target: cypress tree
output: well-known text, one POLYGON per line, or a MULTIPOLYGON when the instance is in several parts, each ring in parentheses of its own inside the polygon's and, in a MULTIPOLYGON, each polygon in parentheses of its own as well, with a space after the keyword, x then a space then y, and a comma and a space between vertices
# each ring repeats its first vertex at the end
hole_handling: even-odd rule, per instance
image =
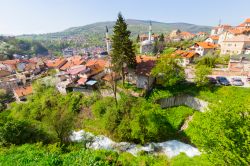
POLYGON ((140 42, 140 38, 139 33, 136 40, 137 44, 138 43, 140 42))
POLYGON ((113 68, 114 71, 120 73, 121 73, 123 82, 124 85, 125 77, 125 72, 124 68, 125 66, 129 68, 135 68, 136 64, 136 58, 132 40, 129 39, 131 33, 128 29, 127 31, 127 25, 121 13, 119 13, 118 16, 118 18, 114 27, 114 34, 112 38, 112 51, 111 56, 112 60, 111 61, 113 68))
POLYGON ((164 34, 162 33, 159 38, 160 43, 161 42, 164 42, 164 34))
POLYGON ((162 53, 165 47, 165 45, 164 41, 165 43, 164 38, 164 34, 162 33, 159 38, 159 45, 158 50, 161 54, 162 53))

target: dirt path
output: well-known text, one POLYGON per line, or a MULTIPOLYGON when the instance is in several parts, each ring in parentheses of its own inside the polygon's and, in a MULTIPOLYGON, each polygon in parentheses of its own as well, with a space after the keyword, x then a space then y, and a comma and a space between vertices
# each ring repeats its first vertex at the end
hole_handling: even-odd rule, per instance
POLYGON ((192 115, 188 117, 185 121, 180 130, 181 131, 182 131, 188 128, 188 125, 191 120, 192 122, 193 116, 194 115, 192 115))

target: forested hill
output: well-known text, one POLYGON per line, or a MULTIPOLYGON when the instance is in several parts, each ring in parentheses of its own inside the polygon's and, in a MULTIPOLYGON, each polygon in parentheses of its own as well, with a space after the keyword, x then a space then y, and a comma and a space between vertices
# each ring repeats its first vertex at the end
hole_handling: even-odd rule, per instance
POLYGON ((4 60, 11 59, 13 58, 13 54, 26 55, 32 56, 39 55, 47 55, 48 53, 48 51, 40 42, 36 41, 32 41, 17 39, 14 37, 8 37, 0 36, 0 60, 4 60))
MULTIPOLYGON (((36 35, 23 35, 18 37, 21 38, 25 38, 41 40, 62 39, 66 39, 64 38, 71 39, 75 39, 79 41, 86 41, 94 44, 99 42, 101 41, 99 40, 104 38, 105 30, 106 25, 111 33, 113 31, 113 27, 115 23, 114 21, 111 21, 107 22, 100 22, 83 26, 70 28, 65 30, 61 32, 44 34, 36 35)), ((152 28, 154 33, 167 33, 175 29, 179 29, 183 31, 187 31, 189 32, 196 33, 201 31, 208 32, 212 29, 208 26, 203 26, 185 23, 169 23, 157 22, 153 21, 152 24, 152 28)), ((148 33, 148 31, 149 21, 143 20, 137 20, 129 19, 125 21, 128 23, 128 28, 132 33, 132 37, 134 37, 140 34, 144 33, 148 33)))

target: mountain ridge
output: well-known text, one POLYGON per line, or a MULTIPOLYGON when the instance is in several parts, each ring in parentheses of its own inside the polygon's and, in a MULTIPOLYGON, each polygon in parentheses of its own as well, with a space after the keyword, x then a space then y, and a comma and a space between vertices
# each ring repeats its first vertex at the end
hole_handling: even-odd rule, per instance
MULTIPOLYGON (((52 40, 63 39, 70 40, 87 43, 90 45, 100 45, 104 40, 106 28, 105 27, 107 26, 111 35, 113 31, 113 26, 115 25, 115 21, 104 21, 102 22, 98 22, 82 26, 71 27, 59 32, 50 33, 42 34, 29 34, 25 35, 17 36, 17 38, 25 39, 42 40, 52 40)), ((163 33, 165 34, 170 32, 175 29, 179 29, 182 31, 187 31, 192 33, 196 33, 201 31, 205 32, 209 32, 210 31, 212 27, 208 26, 198 25, 187 23, 180 22, 174 23, 167 23, 155 21, 151 21, 152 23, 152 29, 153 33, 157 33, 158 34, 163 33)), ((150 20, 148 20, 127 19, 126 22, 128 24, 128 28, 131 32, 131 37, 135 39, 138 34, 143 34, 148 33, 149 21, 150 20)))

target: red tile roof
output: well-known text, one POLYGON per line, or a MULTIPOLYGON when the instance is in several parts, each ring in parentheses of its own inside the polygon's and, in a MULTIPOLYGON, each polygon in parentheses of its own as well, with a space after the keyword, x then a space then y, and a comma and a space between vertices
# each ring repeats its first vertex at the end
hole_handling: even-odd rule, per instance
POLYGON ((104 67, 99 65, 100 64, 94 64, 90 66, 87 67, 90 68, 90 72, 89 72, 86 74, 90 77, 91 76, 97 75, 95 74, 101 73, 104 69, 104 67))
POLYGON ((249 37, 245 35, 239 35, 232 38, 226 39, 225 38, 224 42, 250 42, 250 37, 249 37))
POLYGON ((244 32, 244 29, 240 29, 236 28, 234 29, 229 29, 228 32, 229 32, 236 35, 241 34, 244 32))
POLYGON ((207 33, 205 32, 198 32, 197 35, 207 35, 207 33))
POLYGON ((245 23, 250 23, 250 18, 247 18, 245 21, 245 23))
POLYGON ((17 59, 13 59, 15 60, 10 60, 0 61, 1 64, 4 64, 9 66, 9 68, 10 66, 12 70, 16 70, 16 67, 17 65, 20 61, 17 59))
POLYGON ((87 67, 90 66, 97 64, 102 67, 104 68, 106 65, 107 61, 103 59, 91 59, 87 61, 86 65, 87 67))
POLYGON ((91 60, 87 61, 86 65, 89 69, 90 67, 90 73, 88 73, 88 76, 92 76, 97 74, 103 71, 105 68, 108 62, 109 61, 107 61, 103 59, 89 59, 91 60))
POLYGON ((31 71, 36 69, 37 68, 36 64, 32 63, 28 63, 27 65, 26 63, 25 70, 26 71, 31 71))
POLYGON ((153 61, 157 60, 157 57, 144 55, 139 55, 137 56, 136 57, 136 62, 139 63, 143 61, 148 61, 153 60, 153 61))
POLYGON ((195 35, 189 32, 184 32, 186 31, 182 32, 179 34, 183 37, 194 37, 195 35))
POLYGON ((182 57, 183 58, 191 58, 195 56, 195 55, 199 55, 197 53, 193 51, 188 51, 178 50, 172 55, 174 56, 178 55, 182 57))
POLYGON ((75 66, 69 69, 68 69, 67 73, 72 75, 76 75, 80 73, 81 72, 86 71, 86 66, 84 65, 77 65, 79 66, 75 66))
POLYGON ((247 18, 244 22, 237 26, 240 27, 245 27, 246 23, 250 23, 250 18, 247 18))
POLYGON ((82 77, 76 82, 80 85, 85 85, 85 83, 86 83, 88 79, 83 77, 82 77))
POLYGON ((66 59, 62 58, 57 58, 59 59, 51 60, 46 61, 46 66, 50 68, 57 68, 61 67, 61 65, 65 64, 67 62, 66 59))
POLYGON ((140 75, 149 76, 151 72, 151 71, 154 67, 156 63, 156 59, 157 59, 156 57, 148 56, 137 56, 136 59, 137 64, 136 69, 136 74, 140 75))
POLYGON ((17 59, 13 59, 15 60, 10 60, 0 61, 0 63, 10 65, 18 65, 16 64, 20 61, 17 59))
POLYGON ((198 43, 195 43, 201 47, 208 49, 213 49, 218 47, 218 46, 212 43, 206 42, 197 42, 198 43))
POLYGON ((33 91, 32 86, 27 86, 25 87, 20 87, 16 88, 13 90, 15 94, 19 97, 27 96, 28 95, 32 94, 33 91))
POLYGON ((211 39, 215 40, 219 40, 219 36, 210 36, 211 39))
POLYGON ((81 65, 86 61, 80 56, 74 56, 72 57, 71 57, 67 59, 67 63, 63 65, 60 69, 61 70, 66 70, 74 66, 81 65))

